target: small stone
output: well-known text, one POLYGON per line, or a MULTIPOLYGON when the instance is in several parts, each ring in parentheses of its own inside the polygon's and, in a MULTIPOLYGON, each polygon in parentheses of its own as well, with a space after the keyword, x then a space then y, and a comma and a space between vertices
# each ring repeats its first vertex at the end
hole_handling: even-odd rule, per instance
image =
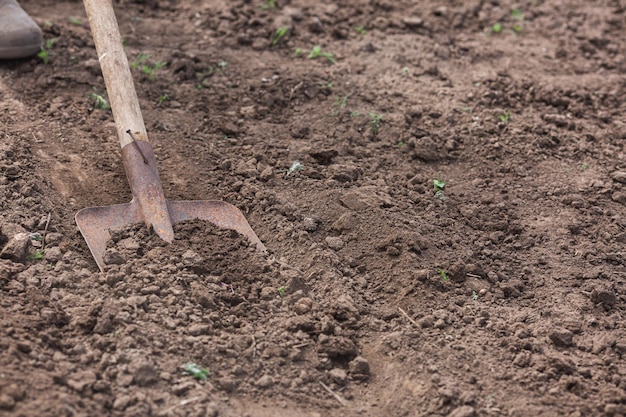
POLYGON ((340 197, 340 202, 346 207, 355 211, 361 211, 369 208, 369 204, 365 201, 363 199, 361 195, 355 192, 351 192, 353 193, 348 193, 340 197))
POLYGON ((399 256, 401 252, 400 251, 397 247, 393 246, 388 246, 386 250, 386 254, 391 257, 397 257, 399 256))
POLYGON ((318 230, 319 226, 319 220, 316 219, 311 217, 305 217, 302 222, 302 226, 305 231, 312 232, 318 230))
POLYGON ((303 297, 303 298, 298 299, 294 304, 293 308, 296 313, 300 315, 305 314, 311 311, 313 305, 313 301, 312 299, 307 297, 303 297))
POLYGON ((105 264, 110 265, 121 265, 125 263, 126 261, 125 257, 116 249, 112 248, 106 249, 103 255, 103 260, 105 264))
POLYGON ((210 334, 212 330, 212 326, 210 324, 202 323, 194 323, 189 326, 188 329, 189 334, 193 336, 197 336, 206 335, 210 334))
POLYGON ((46 261, 51 263, 55 263, 61 260, 63 256, 63 254, 61 250, 58 246, 54 246, 54 247, 47 248, 45 251, 45 257, 46 261))
POLYGON ((28 233, 17 233, 12 237, 4 247, 0 253, 0 258, 4 259, 8 259, 19 263, 23 263, 27 260, 29 255, 29 251, 32 246, 32 243, 28 233))
POLYGON ((336 237, 328 236, 330 237, 326 237, 325 241, 329 248, 330 248, 337 251, 338 250, 342 249, 344 247, 344 243, 342 239, 340 237, 336 237))
POLYGON ((330 358, 338 358, 345 357, 352 358, 357 356, 358 352, 357 346, 349 338, 338 336, 327 336, 320 341, 319 352, 327 354, 330 358))
POLYGON ((261 388, 268 388, 274 385, 274 379, 269 375, 264 375, 255 382, 255 385, 261 388))
POLYGON ((475 410, 472 406, 466 405, 459 407, 452 411, 448 416, 449 417, 476 417, 476 412, 475 410))
POLYGON ((361 356, 356 356, 349 364, 349 370, 350 374, 354 379, 361 380, 368 379, 370 375, 370 367, 369 362, 365 358, 361 356))
POLYGON ((614 172, 610 174, 611 178, 615 181, 621 183, 626 184, 626 171, 614 171, 614 172))
POLYGON ((132 400, 131 396, 127 395, 123 395, 116 397, 113 403, 113 409, 116 410, 124 410, 128 407, 132 400))
POLYGON ((263 300, 271 300, 277 297, 278 293, 277 289, 276 289, 272 287, 263 287, 260 292, 260 298, 263 300))
POLYGON ((439 319, 435 321, 433 327, 434 327, 441 330, 445 328, 446 327, 446 323, 443 319, 439 319))
POLYGON ((67 380, 67 385, 71 388, 78 392, 83 392, 87 388, 92 386, 96 382, 97 378, 95 372, 88 370, 86 371, 80 371, 69 376, 67 380))
POLYGON ((331 227, 332 229, 340 232, 347 231, 354 229, 357 224, 357 221, 355 217, 352 213, 344 213, 333 223, 331 227))
POLYGON ((202 257, 194 251, 192 250, 187 250, 182 254, 181 259, 184 265, 191 265, 199 263, 202 261, 202 257))
POLYGON ((143 387, 148 386, 155 384, 159 380, 159 376, 154 366, 150 364, 143 364, 135 371, 134 376, 134 382, 138 385, 143 387))
POLYGON ((531 362, 531 354, 527 352, 521 352, 516 355, 516 356, 513 361, 513 364, 521 368, 529 366, 531 362))
POLYGON ((418 17, 406 17, 402 19, 403 24, 407 27, 411 29, 415 29, 420 28, 424 25, 424 20, 418 17))
POLYGON ((219 387, 219 388, 228 393, 230 393, 234 392, 237 386, 235 379, 229 376, 218 378, 217 383, 219 387))
POLYGON ((268 181, 274 177, 274 172, 272 168, 271 167, 267 167, 260 173, 259 178, 260 180, 265 182, 268 181))
POLYGON ((417 139, 412 139, 408 142, 409 146, 413 149, 413 153, 416 158, 421 160, 425 162, 433 162, 439 160, 440 158, 439 152, 436 144, 432 138, 428 137, 424 137, 417 139))
POLYGON ((173 385, 172 391, 175 395, 180 396, 184 395, 185 394, 192 389, 196 387, 196 382, 191 380, 190 380, 183 382, 174 386, 173 385))
POLYGON ((230 137, 236 137, 240 134, 240 130, 238 126, 236 124, 231 121, 225 120, 219 127, 220 131, 225 135, 229 136, 230 137))
POLYGON ((359 318, 359 311, 354 300, 350 295, 346 294, 342 294, 336 298, 333 302, 330 307, 331 312, 333 316, 336 320, 344 321, 359 318))
POLYGON ((434 326, 435 321, 435 317, 431 315, 428 315, 418 320, 418 324, 423 328, 429 328, 434 326))
POLYGON ((146 295, 157 294, 160 292, 160 287, 156 285, 149 285, 151 286, 142 287, 140 291, 142 295, 146 295))
POLYGON ((591 294, 591 299, 594 303, 601 304, 605 307, 611 308, 616 304, 617 298, 615 293, 607 290, 594 290, 591 294))
POLYGON ((2 393, 1 395, 0 393, 0 409, 3 410, 11 410, 15 407, 16 401, 10 396, 6 394, 2 393))
POLYGON ((347 373, 344 369, 336 368, 332 368, 328 373, 331 379, 336 383, 341 386, 343 386, 347 384, 347 373))
POLYGON ((549 338, 553 343, 555 345, 559 347, 569 347, 573 346, 573 333, 569 330, 558 328, 560 329, 553 329, 549 334, 549 338))
POLYGON ((616 191, 611 195, 612 200, 622 204, 626 204, 626 192, 622 191, 616 191))

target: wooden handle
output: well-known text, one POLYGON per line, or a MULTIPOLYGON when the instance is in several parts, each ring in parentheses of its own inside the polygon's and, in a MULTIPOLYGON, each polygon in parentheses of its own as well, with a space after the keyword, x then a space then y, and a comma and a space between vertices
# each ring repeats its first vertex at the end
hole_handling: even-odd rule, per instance
POLYGON ((149 141, 145 127, 126 54, 124 50, 118 24, 116 19, 111 0, 83 0, 101 68, 103 74, 108 96, 110 102, 121 147, 126 146, 134 140, 127 132, 130 128, 137 140, 149 141))

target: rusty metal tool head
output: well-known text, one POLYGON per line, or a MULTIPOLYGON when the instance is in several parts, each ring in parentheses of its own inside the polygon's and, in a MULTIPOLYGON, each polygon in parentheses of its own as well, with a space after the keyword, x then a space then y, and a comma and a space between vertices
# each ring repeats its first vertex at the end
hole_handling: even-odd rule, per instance
POLYGON ((123 49, 121 37, 111 0, 83 0, 99 59, 114 117, 117 132, 121 147, 122 160, 133 197, 130 203, 81 209, 75 216, 76 222, 101 272, 105 266, 103 258, 107 242, 110 238, 109 229, 143 222, 165 241, 171 243, 174 238, 173 225, 180 221, 198 219, 207 220, 220 227, 232 229, 249 239, 259 251, 265 252, 265 248, 239 209, 229 203, 213 200, 183 201, 168 201, 165 197, 156 166, 156 160, 152 146, 149 142, 126 55, 123 49))

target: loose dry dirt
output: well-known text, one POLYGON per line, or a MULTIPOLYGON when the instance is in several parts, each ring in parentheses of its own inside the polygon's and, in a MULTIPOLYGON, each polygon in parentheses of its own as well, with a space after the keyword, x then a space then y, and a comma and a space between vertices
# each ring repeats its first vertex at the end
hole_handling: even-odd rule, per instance
POLYGON ((617 416, 626 414, 626 271, 623 247, 626 242, 625 7, 624 1, 412 1, 369 0, 331 1, 279 0, 274 10, 261 0, 122 0, 115 5, 146 122, 168 199, 222 199, 239 207, 270 252, 262 257, 243 238, 200 221, 177 224, 174 244, 166 245, 140 225, 114 231, 106 256, 107 270, 100 274, 72 218, 80 208, 130 201, 110 110, 97 109, 92 93, 106 95, 95 50, 80 1, 24 0, 23 4, 52 41, 47 64, 39 57, 0 64, 0 414, 15 416, 519 416, 617 416), (209 371, 206 380, 196 379, 182 368, 192 362, 209 371), (323 54, 309 59, 317 44, 323 54), (438 194, 433 179, 446 184, 438 194), (304 169, 289 170, 297 160, 304 169))

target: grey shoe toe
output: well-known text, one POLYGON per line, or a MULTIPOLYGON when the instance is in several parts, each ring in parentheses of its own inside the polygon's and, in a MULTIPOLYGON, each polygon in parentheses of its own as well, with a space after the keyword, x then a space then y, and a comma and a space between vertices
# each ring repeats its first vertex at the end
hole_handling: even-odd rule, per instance
POLYGON ((15 0, 0 0, 0 59, 12 59, 28 57, 35 54, 40 51, 43 40, 42 31, 36 23, 19 5, 15 0))

